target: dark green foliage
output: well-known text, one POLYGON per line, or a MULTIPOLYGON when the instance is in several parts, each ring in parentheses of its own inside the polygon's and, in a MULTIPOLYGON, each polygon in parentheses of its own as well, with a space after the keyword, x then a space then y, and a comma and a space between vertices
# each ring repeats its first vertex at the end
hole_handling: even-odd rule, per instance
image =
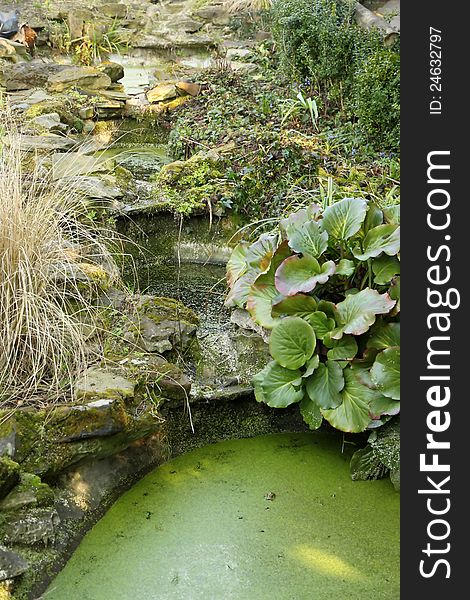
POLYGON ((399 145, 400 127, 400 56, 397 51, 390 49, 383 49, 370 55, 357 71, 355 85, 355 112, 359 120, 359 124, 366 138, 376 147, 397 149, 399 145))
POLYGON ((356 25, 354 21, 355 2, 348 0, 275 0, 272 12, 273 31, 277 44, 282 69, 291 79, 321 95, 326 110, 339 109, 353 120, 357 120, 364 141, 376 148, 397 150, 399 142, 399 120, 400 112, 399 99, 400 57, 398 48, 390 49, 384 48, 381 35, 377 30, 367 31, 356 25))
POLYGON ((365 32, 354 24, 355 3, 350 0, 277 0, 273 6, 273 32, 278 46, 282 67, 296 80, 312 82, 316 88, 328 93, 329 99, 339 99, 348 93, 358 61, 380 45, 380 36, 375 33, 365 32))

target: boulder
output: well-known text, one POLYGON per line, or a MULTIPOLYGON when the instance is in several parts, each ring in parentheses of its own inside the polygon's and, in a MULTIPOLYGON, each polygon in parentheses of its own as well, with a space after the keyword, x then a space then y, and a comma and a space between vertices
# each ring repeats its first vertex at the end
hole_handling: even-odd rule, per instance
POLYGON ((109 88, 112 82, 110 77, 105 73, 93 67, 87 67, 69 66, 57 72, 52 74, 47 78, 47 89, 54 92, 61 92, 67 89, 74 88, 97 90, 105 89, 109 88))
POLYGON ((115 83, 124 77, 124 68, 121 64, 111 61, 107 61, 100 64, 97 68, 102 72, 109 76, 111 82, 115 83))
POLYGON ((32 124, 36 126, 41 129, 49 131, 63 131, 67 129, 66 125, 61 122, 60 115, 55 112, 40 115, 36 117, 31 120, 32 124))
MULTIPOLYGON (((121 376, 104 369, 97 367, 91 367, 76 381, 74 392, 76 399, 85 402, 95 400, 101 401, 106 400, 121 399, 126 400, 134 398, 135 383, 121 376)), ((109 410, 112 404, 105 403, 97 407, 102 410, 109 410)))
POLYGON ((122 374, 129 380, 135 382, 136 397, 141 398, 150 394, 154 400, 183 400, 189 397, 191 383, 187 376, 176 366, 157 354, 137 352, 131 352, 124 358, 117 361, 108 358, 106 362, 107 368, 113 372, 122 374))
POLYGON ((62 179, 72 177, 83 175, 87 176, 96 173, 103 173, 110 172, 114 166, 114 162, 110 160, 102 159, 93 156, 87 155, 82 152, 68 152, 67 154, 57 153, 53 154, 51 158, 52 162, 52 173, 54 180, 62 179))
POLYGON ((15 453, 15 459, 24 471, 38 475, 43 479, 52 478, 83 459, 104 458, 120 452, 137 440, 143 439, 161 428, 161 420, 155 416, 154 406, 148 407, 144 404, 140 405, 139 410, 133 405, 128 408, 122 398, 103 398, 86 403, 82 401, 79 405, 58 406, 51 410, 24 409, 18 411, 0 426, 0 440, 15 431, 17 442, 15 453))
POLYGON ((28 63, 21 63, 9 66, 2 75, 3 83, 7 91, 27 90, 34 88, 41 88, 45 86, 49 78, 57 74, 68 67, 54 63, 44 62, 41 60, 34 60, 28 63))
POLYGON ((29 564, 22 556, 17 553, 10 550, 4 546, 0 544, 0 581, 3 581, 15 578, 27 571, 29 564))
POLYGON ((226 52, 226 59, 232 61, 232 60, 236 60, 243 59, 251 55, 252 55, 252 51, 246 48, 229 48, 226 52))
POLYGON ((200 85, 195 83, 183 81, 178 81, 175 85, 178 91, 191 96, 196 96, 200 93, 201 87, 200 85))
MULTIPOLYGON (((39 136, 25 135, 15 135, 14 143, 18 145, 19 149, 26 152, 39 151, 44 151, 49 152, 54 150, 63 151, 71 149, 76 143, 74 140, 67 137, 50 133, 39 136)), ((7 136, 3 139, 7 144, 11 143, 11 139, 7 136)))
POLYGON ((126 4, 117 2, 111 2, 105 3, 100 5, 99 8, 100 12, 104 15, 111 18, 116 19, 124 19, 127 15, 128 9, 126 4))
POLYGON ((42 482, 38 476, 30 473, 22 473, 19 484, 0 502, 0 511, 17 511, 23 508, 30 507, 46 506, 52 504, 54 500, 54 494, 52 490, 47 484, 42 482))
POLYGON ((196 16, 204 21, 212 23, 214 25, 224 26, 229 24, 230 20, 230 16, 227 10, 223 4, 218 4, 210 5, 211 4, 204 6, 195 11, 196 16))
POLYGON ((66 186, 70 185, 74 189, 74 193, 82 195, 89 198, 100 200, 112 200, 123 196, 123 193, 117 184, 116 178, 109 175, 103 177, 87 176, 77 176, 65 177, 60 180, 66 186))
POLYGON ((34 509, 25 515, 10 519, 4 527, 5 539, 8 543, 26 546, 34 546, 38 544, 44 547, 54 544, 56 537, 56 531, 61 519, 54 508, 34 509))
POLYGON ((162 102, 166 100, 170 100, 176 98, 178 95, 177 88, 173 82, 168 83, 162 82, 146 93, 147 100, 151 103, 162 102))

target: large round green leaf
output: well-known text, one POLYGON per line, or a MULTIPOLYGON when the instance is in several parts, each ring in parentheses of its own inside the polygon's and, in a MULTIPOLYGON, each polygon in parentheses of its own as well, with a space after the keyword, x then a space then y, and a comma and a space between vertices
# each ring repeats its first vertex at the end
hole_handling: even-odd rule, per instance
POLYGON ((352 373, 351 369, 347 368, 343 372, 345 383, 344 388, 341 393, 342 402, 338 407, 328 410, 322 409, 322 413, 325 419, 335 428, 345 432, 357 433, 365 430, 371 421, 370 410, 370 403, 381 394, 376 391, 372 390, 358 382, 352 373))
POLYGON ((286 317, 278 322, 274 327, 271 335, 269 345, 271 354, 274 359, 284 367, 295 370, 304 365, 312 356, 315 350, 316 340, 314 331, 308 323, 299 317, 286 317))
POLYGON ((297 316, 306 318, 316 311, 317 307, 317 302, 313 297, 305 294, 296 294, 296 295, 285 298, 273 304, 272 312, 273 316, 297 316))
POLYGON ((337 202, 325 210, 321 223, 322 229, 328 233, 333 238, 337 240, 345 240, 356 234, 359 230, 365 218, 367 210, 367 204, 366 200, 359 198, 346 198, 337 202))
POLYGON ((311 400, 307 395, 302 400, 300 404, 300 411, 302 415, 304 422, 313 430, 317 429, 321 426, 323 419, 320 409, 316 403, 311 400))
POLYGON ((237 279, 246 272, 248 266, 246 260, 248 244, 247 242, 240 242, 233 250, 226 266, 227 280, 228 286, 231 288, 237 279))
POLYGON ((341 402, 340 392, 344 386, 343 369, 335 362, 329 360, 326 364, 321 363, 314 372, 307 380, 306 385, 307 392, 310 399, 320 407, 325 409, 337 407, 341 402))
POLYGON ((275 361, 271 361, 263 370, 259 372, 253 377, 252 382, 254 390, 255 399, 259 402, 267 403, 267 399, 264 393, 263 388, 263 384, 268 374, 272 367, 275 363, 275 361))
POLYGON ((246 301, 246 308, 252 317, 254 321, 267 329, 271 329, 276 321, 272 314, 272 304, 279 296, 274 284, 274 280, 276 269, 289 254, 290 256, 290 251, 287 242, 283 242, 276 250, 271 260, 270 266, 267 272, 259 276, 251 286, 246 301))
POLYGON ((374 259, 372 263, 372 268, 374 275, 374 283, 381 285, 388 285, 394 276, 400 273, 400 261, 394 256, 388 256, 385 254, 374 259))
POLYGON ((309 255, 316 258, 322 255, 328 245, 328 234, 326 231, 322 231, 318 222, 310 220, 304 223, 292 232, 289 238, 289 246, 296 252, 309 255))
POLYGON ((249 246, 246 252, 246 260, 249 266, 255 269, 260 273, 264 273, 267 272, 270 266, 272 258, 278 245, 278 236, 274 234, 262 234, 254 243, 249 246))
POLYGON ((396 346, 400 346, 400 323, 376 323, 370 332, 370 336, 367 342, 367 348, 371 348, 381 350, 396 346))
POLYGON ((377 314, 387 314, 395 305, 395 301, 392 300, 388 294, 380 294, 375 290, 367 288, 358 293, 347 296, 345 300, 337 304, 336 308, 341 322, 343 332, 358 335, 365 333, 374 322, 377 314))
POLYGON ((386 349, 378 354, 374 364, 371 369, 371 378, 377 389, 384 395, 395 400, 400 400, 400 347, 393 347, 386 349))
POLYGON ((304 223, 313 219, 316 214, 320 212, 321 208, 318 204, 313 203, 306 208, 301 209, 291 213, 287 218, 283 218, 280 222, 280 230, 290 239, 291 235, 304 223))
POLYGON ((240 276, 233 284, 225 300, 225 307, 232 308, 236 306, 243 308, 246 303, 251 290, 251 287, 258 277, 260 273, 254 269, 250 269, 240 276))
POLYGON ((286 259, 277 269, 275 277, 275 283, 276 287, 281 294, 285 296, 291 296, 301 292, 309 292, 313 290, 317 284, 324 284, 335 271, 335 263, 331 261, 326 262, 321 266, 314 257, 306 255, 300 257, 296 255, 286 259))
POLYGON ((345 335, 339 340, 331 340, 331 349, 327 352, 327 356, 329 360, 345 360, 349 361, 353 359, 356 355, 358 351, 357 343, 354 337, 350 335, 345 335))
POLYGON ((354 272, 355 268, 355 263, 352 261, 348 259, 341 259, 338 263, 336 267, 335 275, 342 275, 347 277, 351 276, 354 272))
POLYGON ((318 339, 323 339, 325 335, 333 330, 336 326, 335 320, 327 316, 324 312, 320 311, 316 311, 311 314, 307 316, 307 320, 313 328, 318 339))
POLYGON ((260 396, 261 400, 271 407, 280 408, 284 408, 295 402, 300 402, 304 395, 304 390, 302 386, 302 379, 300 371, 287 369, 273 361, 269 364, 267 369, 263 371, 264 375, 264 379, 261 385, 262 393, 260 396))
POLYGON ((267 329, 272 329, 278 319, 272 318, 272 306, 273 300, 279 296, 277 290, 266 275, 261 275, 251 287, 246 304, 246 309, 250 314, 253 320, 258 324, 267 329))
POLYGON ((381 225, 370 230, 365 237, 362 243, 362 252, 360 247, 354 248, 353 253, 356 258, 362 261, 379 256, 383 252, 390 256, 396 255, 400 249, 400 228, 396 225, 389 224, 385 225, 381 225))

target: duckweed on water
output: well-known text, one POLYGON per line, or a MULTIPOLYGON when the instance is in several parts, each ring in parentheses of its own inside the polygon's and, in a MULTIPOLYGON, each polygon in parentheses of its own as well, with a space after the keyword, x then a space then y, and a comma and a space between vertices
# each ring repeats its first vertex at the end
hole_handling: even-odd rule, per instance
POLYGON ((399 498, 388 481, 351 482, 348 468, 349 455, 341 454, 341 438, 331 434, 311 432, 291 434, 278 434, 219 443, 196 450, 173 460, 154 471, 118 500, 102 520, 87 535, 66 567, 49 588, 47 600, 102 600, 138 598, 148 600, 254 600, 313 600, 354 599, 395 600, 399 594, 399 498))

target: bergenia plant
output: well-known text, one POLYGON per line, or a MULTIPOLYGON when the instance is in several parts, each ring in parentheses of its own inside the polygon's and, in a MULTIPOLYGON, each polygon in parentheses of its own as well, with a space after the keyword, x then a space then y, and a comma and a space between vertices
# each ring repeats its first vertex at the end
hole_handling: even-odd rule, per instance
POLYGON ((235 247, 227 266, 228 293, 225 306, 246 309, 255 323, 270 332, 269 345, 272 360, 254 379, 255 394, 258 401, 279 409, 298 402, 305 422, 313 429, 318 428, 324 419, 343 432, 359 432, 381 425, 399 412, 400 390, 399 259, 400 241, 398 205, 383 210, 361 198, 345 198, 323 210, 316 203, 301 209, 281 220, 275 231, 263 234, 253 243, 241 242, 235 247))

